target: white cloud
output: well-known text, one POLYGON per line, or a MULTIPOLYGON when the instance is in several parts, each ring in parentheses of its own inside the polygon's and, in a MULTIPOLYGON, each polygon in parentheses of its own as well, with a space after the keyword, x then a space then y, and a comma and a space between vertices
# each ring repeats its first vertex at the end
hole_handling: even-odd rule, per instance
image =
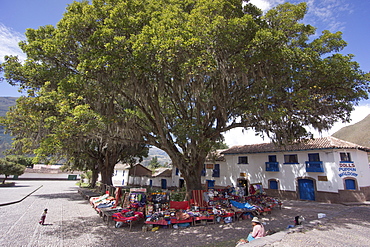
POLYGON ((261 10, 265 12, 266 11, 270 9, 271 9, 271 3, 267 0, 252 0, 248 3, 250 3, 256 6, 261 9, 261 10))
POLYGON ((25 55, 19 47, 18 45, 19 41, 23 40, 26 38, 21 34, 16 32, 0 23, 0 62, 4 62, 4 56, 7 55, 18 55, 18 56, 21 60, 25 60, 26 56, 25 55))
POLYGON ((285 2, 290 2, 296 4, 302 2, 306 2, 308 6, 308 11, 306 16, 304 20, 305 23, 310 24, 314 26, 323 26, 328 30, 332 32, 340 31, 344 30, 345 23, 340 21, 340 14, 343 13, 353 12, 353 5, 345 0, 294 0, 290 1, 282 0, 251 0, 250 2, 258 7, 265 12, 274 7, 285 2))
POLYGON ((268 138, 263 139, 260 137, 255 135, 255 132, 252 130, 245 130, 242 128, 236 128, 231 130, 224 133, 225 142, 229 147, 241 145, 245 145, 263 143, 269 142, 268 138))
MULTIPOLYGON (((225 143, 230 147, 238 145, 246 145, 270 142, 269 138, 265 137, 264 139, 258 136, 255 136, 255 132, 252 130, 247 131, 242 128, 236 128, 225 133, 224 135, 225 139, 225 143)), ((315 138, 330 136, 342 128, 347 126, 352 125, 362 120, 370 114, 370 105, 364 105, 360 106, 357 106, 351 115, 351 123, 344 123, 338 122, 334 124, 333 128, 327 131, 320 133, 314 130, 310 130, 314 135, 315 138)))
POLYGON ((353 6, 346 1, 342 0, 307 0, 308 8, 308 12, 306 17, 305 22, 310 24, 314 26, 325 26, 325 30, 326 29, 332 32, 343 31, 345 26, 344 22, 340 21, 340 17, 341 13, 347 13, 353 11, 353 6))

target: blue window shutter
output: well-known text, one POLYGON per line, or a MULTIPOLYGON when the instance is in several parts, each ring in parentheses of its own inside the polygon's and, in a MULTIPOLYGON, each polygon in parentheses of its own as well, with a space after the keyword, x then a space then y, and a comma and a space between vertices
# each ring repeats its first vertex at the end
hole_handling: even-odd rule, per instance
POLYGON ((214 167, 212 177, 220 177, 220 165, 218 164, 214 164, 214 167))
POLYGON ((270 182, 269 180, 269 185, 270 189, 278 189, 278 182, 275 180, 271 180, 270 182))
POLYGON ((356 186, 355 181, 354 179, 346 179, 345 182, 346 190, 356 190, 356 186))
POLYGON ((201 172, 201 176, 206 176, 206 170, 205 165, 204 163, 203 168, 201 172))

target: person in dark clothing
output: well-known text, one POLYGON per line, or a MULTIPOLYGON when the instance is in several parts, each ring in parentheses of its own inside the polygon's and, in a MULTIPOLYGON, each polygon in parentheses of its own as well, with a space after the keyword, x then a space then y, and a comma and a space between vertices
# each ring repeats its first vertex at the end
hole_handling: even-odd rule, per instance
POLYGON ((48 209, 44 209, 43 214, 42 212, 41 218, 39 222, 39 224, 44 225, 46 217, 46 216, 48 209))

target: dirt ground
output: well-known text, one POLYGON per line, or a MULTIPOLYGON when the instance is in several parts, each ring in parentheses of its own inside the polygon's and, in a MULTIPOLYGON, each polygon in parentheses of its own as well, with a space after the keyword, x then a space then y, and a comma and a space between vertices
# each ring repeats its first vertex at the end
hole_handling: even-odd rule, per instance
MULTIPOLYGON (((73 181, 26 181, 13 188, 9 188, 0 192, 4 198, 12 199, 17 198, 16 195, 22 196, 27 195, 24 199, 16 203, 0 207, 0 246, 36 246, 40 247, 47 246, 82 246, 139 247, 165 246, 188 247, 209 247, 213 246, 234 247, 239 239, 246 238, 251 229, 251 220, 243 220, 227 224, 216 224, 175 229, 161 228, 157 231, 142 232, 142 223, 135 224, 131 230, 126 226, 115 228, 113 224, 107 225, 86 200, 77 192, 78 188, 73 181), (38 222, 40 214, 45 208, 49 208, 45 226, 40 226, 38 222), (31 191, 35 192, 28 195, 31 191)), ((369 246, 368 235, 370 227, 370 207, 366 206, 333 204, 303 201, 283 201, 282 209, 274 208, 271 213, 260 217, 266 228, 269 232, 277 232, 269 236, 252 242, 247 246, 291 246, 298 247, 303 246, 369 246), (302 227, 297 227, 286 230, 287 226, 294 224, 294 216, 302 215, 305 219, 302 227), (318 219, 318 214, 325 214, 326 218, 318 219)))

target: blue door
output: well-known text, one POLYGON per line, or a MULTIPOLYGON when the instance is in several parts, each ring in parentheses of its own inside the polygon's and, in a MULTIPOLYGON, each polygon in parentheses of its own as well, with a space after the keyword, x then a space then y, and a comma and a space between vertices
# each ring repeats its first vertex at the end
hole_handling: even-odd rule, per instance
POLYGON ((167 189, 167 180, 166 179, 162 179, 161 182, 161 188, 163 189, 167 189))
POLYGON ((300 179, 298 180, 299 192, 299 199, 304 200, 310 200, 315 201, 315 193, 313 180, 307 179, 300 179))

